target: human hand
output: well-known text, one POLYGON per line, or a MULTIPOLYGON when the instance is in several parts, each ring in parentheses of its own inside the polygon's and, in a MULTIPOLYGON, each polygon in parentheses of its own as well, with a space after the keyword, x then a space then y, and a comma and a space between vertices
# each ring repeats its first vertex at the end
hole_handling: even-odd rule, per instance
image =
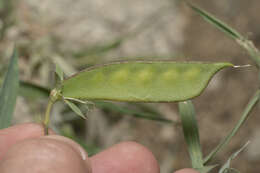
MULTIPOLYGON (((44 136, 42 126, 38 124, 34 124, 30 123, 30 124, 17 125, 6 129, 0 130, 0 172, 3 173, 48 173, 116 173, 159 173, 159 167, 157 162, 152 153, 147 149, 141 145, 134 142, 123 142, 112 147, 89 158, 83 149, 78 144, 67 138, 56 135, 51 131, 49 136, 44 136)), ((174 173, 199 173, 191 169, 183 169, 174 173)))

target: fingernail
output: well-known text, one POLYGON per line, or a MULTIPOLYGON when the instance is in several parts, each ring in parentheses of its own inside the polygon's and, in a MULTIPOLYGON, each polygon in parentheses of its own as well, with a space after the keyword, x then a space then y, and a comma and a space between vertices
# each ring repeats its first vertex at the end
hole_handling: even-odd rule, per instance
POLYGON ((85 150, 78 144, 72 140, 68 138, 62 136, 56 135, 47 135, 49 136, 45 136, 41 138, 47 138, 57 140, 65 143, 69 145, 77 152, 78 152, 82 159, 85 163, 87 167, 89 173, 93 172, 92 171, 90 160, 88 157, 88 156, 85 150))
POLYGON ((81 158, 85 161, 87 160, 88 156, 84 149, 78 144, 70 139, 62 136, 56 135, 47 135, 49 136, 45 136, 41 138, 47 138, 57 140, 65 143, 71 146, 74 150, 80 154, 81 158))

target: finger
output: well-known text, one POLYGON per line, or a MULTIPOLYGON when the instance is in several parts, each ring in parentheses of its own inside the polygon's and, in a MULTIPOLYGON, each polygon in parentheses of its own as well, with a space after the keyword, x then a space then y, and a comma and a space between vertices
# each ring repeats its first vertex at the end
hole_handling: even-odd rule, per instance
POLYGON ((155 158, 151 152, 143 146, 134 142, 122 142, 122 143, 115 145, 112 147, 90 158, 91 162, 92 168, 93 173, 105 173, 103 172, 124 173, 159 173, 159 167, 157 162, 155 158))
POLYGON ((91 173, 91 169, 87 155, 84 151, 79 145, 67 138, 55 135, 51 135, 38 138, 28 139, 22 141, 12 146, 6 153, 0 163, 0 173, 15 173, 19 172, 26 173, 38 172, 59 173, 91 173))
MULTIPOLYGON (((43 126, 39 124, 33 123, 25 123, 27 124, 22 124, 13 126, 2 130, 0 130, 0 150, 1 156, 0 154, 0 159, 1 161, 1 157, 8 149, 10 147, 14 144, 25 139, 30 138, 37 137, 45 135, 44 134, 43 126)), ((50 131, 51 134, 54 134, 54 132, 50 131)))
POLYGON ((183 169, 182 169, 175 172, 176 173, 199 173, 199 172, 193 169, 187 168, 183 169))

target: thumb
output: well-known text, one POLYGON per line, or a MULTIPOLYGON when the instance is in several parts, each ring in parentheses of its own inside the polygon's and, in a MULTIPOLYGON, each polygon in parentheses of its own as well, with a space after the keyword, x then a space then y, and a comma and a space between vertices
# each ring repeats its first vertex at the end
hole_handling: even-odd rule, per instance
POLYGON ((46 136, 30 139, 25 140, 14 145, 7 151, 3 157, 0 162, 0 173, 16 173, 21 172, 26 173, 37 172, 60 173, 91 173, 90 163, 86 153, 80 146, 71 140, 67 138, 61 136, 55 135, 49 135, 51 136, 46 136))

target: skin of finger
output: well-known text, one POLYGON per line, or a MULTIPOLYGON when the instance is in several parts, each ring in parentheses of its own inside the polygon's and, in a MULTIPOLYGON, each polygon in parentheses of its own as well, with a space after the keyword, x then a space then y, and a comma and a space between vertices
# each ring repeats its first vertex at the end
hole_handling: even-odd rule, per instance
POLYGON ((62 142, 66 143, 72 147, 75 151, 76 152, 80 155, 83 161, 85 161, 85 163, 88 169, 88 172, 91 172, 91 166, 90 161, 88 155, 85 150, 85 149, 82 148, 79 144, 68 138, 58 135, 50 135, 46 136, 39 137, 42 138, 47 139, 45 138, 57 140, 62 142))
POLYGON ((199 173, 199 172, 193 169, 187 168, 183 169, 182 169, 175 172, 173 173, 199 173))
MULTIPOLYGON (((25 123, 27 124, 22 124, 13 126, 2 130, 0 130, 0 151, 1 155, 0 156, 0 160, 7 150, 16 143, 23 140, 30 138, 34 138, 36 137, 43 136, 44 134, 43 128, 41 124, 31 123, 25 123)), ((108 149, 109 151, 105 151, 91 158, 92 161, 94 165, 99 162, 106 162, 106 156, 105 158, 104 156, 104 160, 102 159, 103 155, 107 156, 111 149, 108 149)), ((198 172, 192 169, 183 169, 176 172, 174 173, 198 173, 198 172)), ((93 173, 98 173, 98 170, 101 170, 106 168, 106 166, 95 166, 95 172, 93 173)), ((121 144, 119 144, 113 147, 114 149, 118 147, 121 148, 121 144)), ((50 134, 54 134, 54 132, 50 130, 50 134)), ((133 145, 131 141, 129 145, 133 145)), ((113 168, 113 165, 108 167, 113 168)), ((121 143, 124 145, 125 147, 125 143, 121 143)), ((120 167, 117 169, 121 169, 120 167)), ((133 144, 136 145, 136 143, 133 144)), ((160 167, 156 168, 159 169, 159 168, 160 167)))
POLYGON ((155 158, 151 152, 148 149, 141 145, 137 143, 133 142, 124 142, 117 144, 106 150, 97 154, 90 158, 91 162, 92 168, 93 173, 105 173, 103 172, 124 173, 159 173, 160 171, 159 166, 155 158))
POLYGON ((52 138, 36 138, 32 139, 27 139, 13 145, 5 154, 0 162, 0 173, 15 173, 19 172, 26 173, 30 173, 34 172, 41 173, 47 173, 45 172, 52 173, 91 173, 90 169, 86 163, 86 160, 83 160, 80 152, 72 144, 67 142, 63 140, 52 138))
MULTIPOLYGON (((4 154, 8 149, 10 147, 16 143, 25 139, 38 137, 44 135, 44 130, 42 125, 41 124, 31 123, 26 123, 24 124, 17 125, 4 129, 0 130, 0 151, 1 155, 0 156, 0 161, 4 154)), ((50 134, 54 134, 54 132, 50 130, 49 132, 50 134)))

